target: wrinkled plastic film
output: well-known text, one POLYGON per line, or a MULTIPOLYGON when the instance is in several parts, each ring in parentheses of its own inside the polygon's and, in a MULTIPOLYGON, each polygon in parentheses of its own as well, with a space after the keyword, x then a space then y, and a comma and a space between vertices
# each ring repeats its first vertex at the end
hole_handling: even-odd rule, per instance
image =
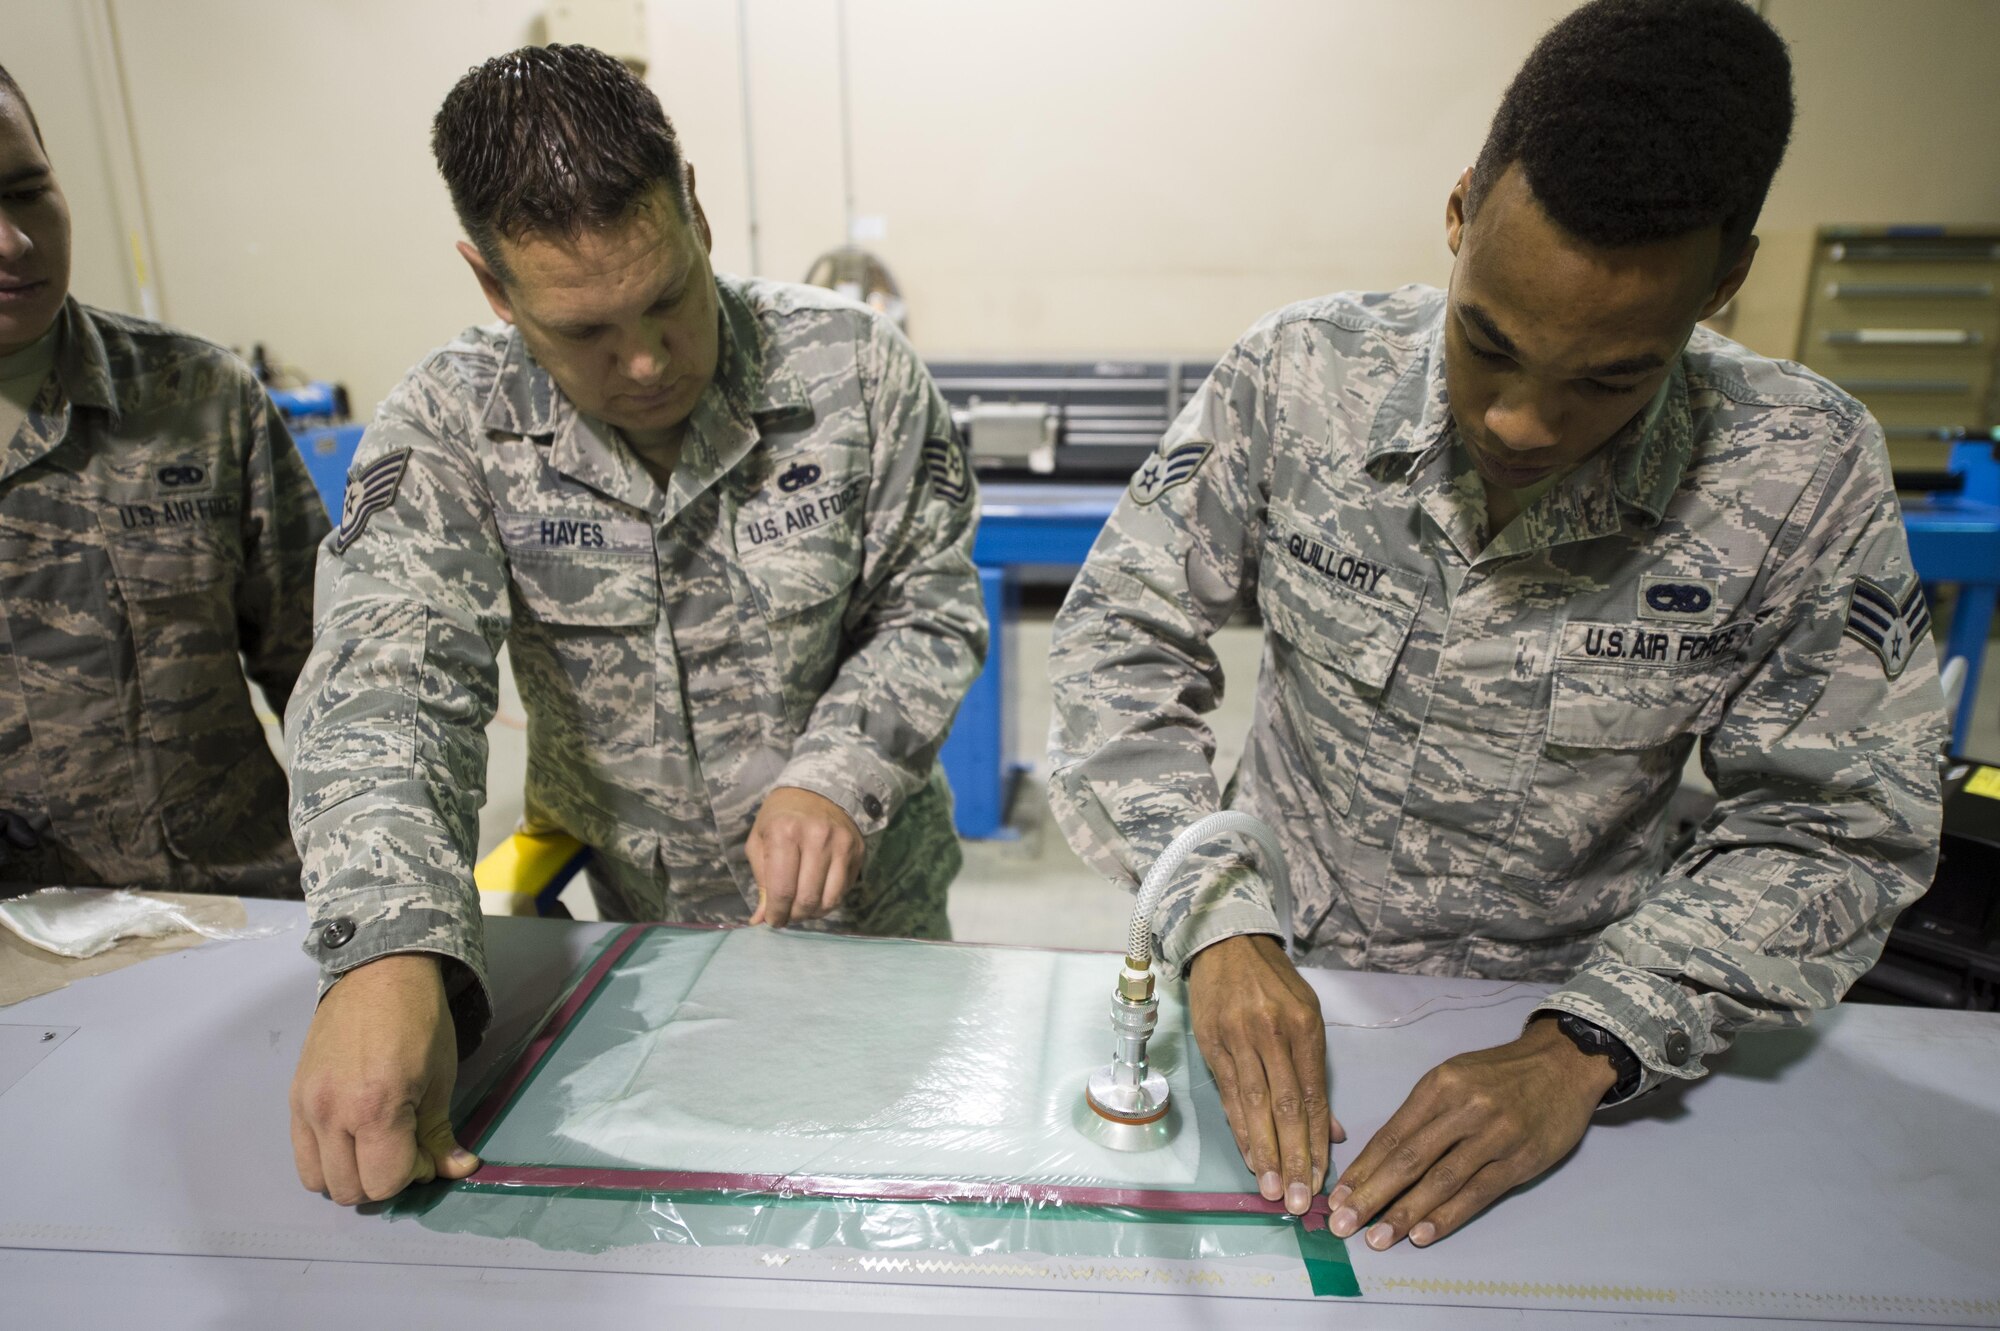
POLYGON ((647 930, 613 968, 483 1143, 483 1157, 550 1168, 775 1179, 912 1180, 1180 1192, 1242 1192, 1243 1173, 1232 1153, 1204 1163, 1199 1115, 1189 1115, 1188 1032, 1178 993, 1162 993, 1162 1019, 1150 1051, 1182 1111, 1165 1146, 1138 1154, 1109 1150, 1078 1131, 1085 1079, 1111 1052, 1105 1009, 1117 966, 1100 955, 977 947, 943 947, 764 930, 689 931, 647 930))
POLYGON ((1163 989, 1160 1028, 1150 1051, 1173 1091, 1172 1129, 1165 1145, 1147 1152, 1115 1152, 1085 1134, 1084 1081, 1111 1052, 1105 1009, 1118 962, 1107 955, 853 939, 766 930, 693 930, 640 925, 614 937, 461 1121, 484 1165, 471 1181, 419 1194, 399 1208, 438 1228, 528 1238, 546 1247, 593 1252, 637 1243, 746 1244, 796 1248, 1220 1260, 1318 1261, 1315 1291, 1353 1293, 1351 1275, 1325 1282, 1327 1254, 1345 1274, 1344 1248, 1325 1231, 1324 1199, 1306 1222, 1318 1236, 1304 1253, 1306 1228, 1257 1195, 1237 1156, 1210 1079, 1194 1051, 1177 985, 1163 989))
POLYGON ((99 955, 123 939, 155 937, 189 931, 212 941, 270 937, 292 926, 288 924, 227 928, 205 922, 181 903, 122 890, 47 888, 0 901, 0 923, 29 944, 58 955, 79 959, 99 955))
POLYGON ((1344 1248, 1327 1230, 1307 1234, 1296 1222, 1265 1214, 1191 1214, 1132 1209, 979 1202, 904 1202, 759 1194, 667 1193, 482 1185, 474 1181, 414 1189, 391 1208, 436 1230, 529 1240, 546 1249, 592 1254, 652 1243, 697 1247, 751 1247, 801 1250, 836 1248, 871 1254, 1080 1257, 1202 1262, 1257 1260, 1276 1269, 1295 1267, 1307 1245, 1330 1239, 1332 1259, 1345 1269, 1344 1248))

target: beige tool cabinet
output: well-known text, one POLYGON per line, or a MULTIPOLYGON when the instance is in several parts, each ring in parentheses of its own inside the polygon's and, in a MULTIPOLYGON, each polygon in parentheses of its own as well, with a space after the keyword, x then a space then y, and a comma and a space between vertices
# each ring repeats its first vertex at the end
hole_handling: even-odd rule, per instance
POLYGON ((2000 233, 1945 229, 1826 227, 1819 231, 1796 358, 1863 400, 1884 427, 1893 464, 1901 479, 1944 472, 1951 445, 1939 433, 1966 427, 1992 427, 1996 345, 2000 343, 2000 233))

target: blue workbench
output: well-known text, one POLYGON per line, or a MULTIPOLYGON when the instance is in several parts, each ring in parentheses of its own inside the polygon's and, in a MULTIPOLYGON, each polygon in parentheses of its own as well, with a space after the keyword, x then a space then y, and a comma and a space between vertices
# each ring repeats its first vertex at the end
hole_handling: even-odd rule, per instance
MULTIPOLYGON (((982 490, 982 518, 973 556, 980 569, 992 634, 987 668, 968 695, 942 757, 955 796, 959 834, 974 839, 1005 836, 1007 804, 1013 782, 1028 764, 1009 751, 1007 695, 1011 625, 1015 616, 1015 573, 1027 566, 1080 566, 1122 493, 1122 485, 990 484, 982 490)), ((1903 509, 1913 563, 1927 588, 1954 585, 1957 595, 1941 658, 1964 657, 1969 673, 1953 723, 1953 752, 1965 752, 1985 651, 2000 594, 2000 465, 1990 444, 1960 444, 1951 466, 1966 479, 1962 492, 1908 501, 1903 509)), ((1029 666, 1026 678, 1041 678, 1040 672, 1029 666)))
MULTIPOLYGON (((981 521, 973 548, 992 634, 987 665, 967 695, 940 757, 954 793, 957 829, 962 837, 984 839, 1007 835, 1007 809, 1015 779, 1030 765, 1012 754, 1008 682, 1012 674, 1011 645, 1021 570, 1035 566, 1080 567, 1122 493, 1123 486, 1026 483, 991 483, 981 486, 981 521)), ((1025 677, 1038 679, 1041 673, 1030 665, 1025 677)))
MULTIPOLYGON (((1007 683, 1013 666, 1010 655, 1020 570, 1034 566, 1076 567, 1082 564, 1125 488, 1115 484, 1085 485, 1021 482, 983 484, 981 491, 981 520, 974 548, 991 629, 987 666, 968 693, 940 757, 954 793, 957 829, 963 838, 982 839, 1004 836, 1013 782, 1030 764, 1011 753, 1007 683)), ((1027 679, 1045 677, 1033 662, 1024 672, 1027 679)))
POLYGON ((365 429, 361 424, 300 429, 294 437, 298 451, 333 521, 338 522, 341 516, 347 473, 365 429))
POLYGON ((1968 677, 1953 721, 1953 753, 1965 753, 1985 652, 2000 591, 2000 462, 1991 443, 1964 443, 1955 447, 1950 468, 1965 478, 1962 492, 1905 502, 1904 517, 1913 564, 1928 590, 1940 585, 1956 586, 1956 600, 1940 659, 1965 658, 1968 677))

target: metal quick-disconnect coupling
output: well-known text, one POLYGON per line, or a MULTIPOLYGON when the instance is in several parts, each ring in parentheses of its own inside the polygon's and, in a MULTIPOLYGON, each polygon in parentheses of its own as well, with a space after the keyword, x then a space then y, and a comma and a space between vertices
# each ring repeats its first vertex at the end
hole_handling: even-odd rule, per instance
POLYGON ((1158 1001, 1153 992, 1154 980, 1151 971, 1135 969, 1128 960, 1109 1006, 1115 1041, 1112 1061, 1092 1074, 1086 1086, 1086 1100, 1093 1112, 1113 1123, 1143 1127, 1164 1118, 1169 1107, 1169 1091, 1164 1074, 1148 1065, 1147 1044, 1157 1025, 1158 1001))

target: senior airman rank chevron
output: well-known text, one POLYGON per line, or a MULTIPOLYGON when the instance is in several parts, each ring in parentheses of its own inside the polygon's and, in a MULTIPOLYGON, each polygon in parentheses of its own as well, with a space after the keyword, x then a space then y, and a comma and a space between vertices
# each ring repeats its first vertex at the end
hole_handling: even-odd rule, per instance
POLYGON ((409 451, 404 450, 384 456, 349 476, 345 493, 341 523, 331 546, 335 553, 343 553, 361 534, 372 514, 391 506, 407 467, 409 451))
POLYGON ((925 467, 939 493, 954 503, 963 503, 970 492, 969 479, 962 449, 953 440, 946 438, 930 438, 922 445, 922 455, 925 467))
POLYGON ((1135 473, 1130 492, 1139 505, 1150 505, 1167 491, 1191 479, 1207 459, 1214 447, 1210 442, 1190 442, 1181 443, 1164 455, 1151 458, 1135 473))
POLYGON ((1857 578, 1850 594, 1845 633, 1863 643, 1881 659, 1888 679, 1898 678, 1930 627, 1930 614, 1920 584, 1913 580, 1909 590, 1899 598, 1868 578, 1857 578))

